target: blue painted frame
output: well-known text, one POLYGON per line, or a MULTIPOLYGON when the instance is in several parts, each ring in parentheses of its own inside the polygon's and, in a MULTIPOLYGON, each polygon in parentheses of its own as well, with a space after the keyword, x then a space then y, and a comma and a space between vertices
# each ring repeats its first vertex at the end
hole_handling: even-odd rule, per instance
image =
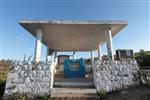
POLYGON ((76 60, 72 59, 68 59, 64 60, 64 77, 67 77, 65 78, 69 77, 68 78, 71 77, 85 77, 85 63, 83 59, 82 58, 80 59, 74 59, 76 60), (72 62, 78 62, 79 64, 79 70, 77 71, 71 71, 70 68, 70 63, 74 63, 72 62))

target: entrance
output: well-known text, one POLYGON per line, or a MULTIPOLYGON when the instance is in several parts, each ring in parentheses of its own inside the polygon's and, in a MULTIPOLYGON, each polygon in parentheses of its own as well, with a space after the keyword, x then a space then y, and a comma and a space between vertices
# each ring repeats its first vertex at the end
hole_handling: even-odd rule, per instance
POLYGON ((70 60, 71 56, 65 55, 59 55, 58 58, 58 63, 56 67, 55 75, 54 80, 54 88, 57 87, 81 87, 79 88, 86 87, 94 87, 93 75, 92 70, 91 62, 81 58, 82 59, 71 59, 70 60))

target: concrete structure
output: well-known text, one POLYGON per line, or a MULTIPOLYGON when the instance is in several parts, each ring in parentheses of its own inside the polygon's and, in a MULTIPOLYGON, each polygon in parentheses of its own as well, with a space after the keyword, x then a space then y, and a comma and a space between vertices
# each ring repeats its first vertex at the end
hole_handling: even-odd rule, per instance
MULTIPOLYGON (((96 92, 102 93, 109 92, 126 88, 126 86, 136 85, 139 81, 134 81, 137 77, 138 67, 136 61, 114 61, 113 52, 113 48, 112 37, 116 34, 123 28, 127 25, 127 21, 70 21, 20 21, 20 25, 21 25, 34 36, 36 37, 35 53, 35 57, 34 59, 36 63, 31 62, 31 63, 25 61, 23 62, 18 62, 16 61, 12 62, 10 66, 5 89, 5 95, 12 95, 15 93, 36 93, 34 94, 43 93, 51 93, 55 92, 53 88, 54 84, 54 76, 55 70, 57 63, 57 52, 62 51, 73 51, 73 57, 75 60, 75 51, 87 51, 91 52, 92 64, 92 68, 94 83, 96 90, 91 89, 94 92, 84 90, 87 94, 92 93, 96 94, 96 92), (53 62, 39 63, 41 54, 41 42, 47 46, 46 61, 48 61, 48 56, 53 55, 54 57, 53 62), (103 43, 107 43, 108 51, 109 61, 101 61, 101 47, 103 43), (99 61, 94 61, 94 51, 98 49, 98 55, 99 61)), ((79 90, 72 89, 70 93, 80 93, 82 92, 75 92, 79 90)), ((82 85, 89 85, 88 81, 82 85)), ((59 96, 64 93, 60 94, 61 91, 59 91, 59 96)), ((78 84, 73 82, 74 85, 78 84)), ((89 75, 88 79, 91 79, 89 75)))
POLYGON ((35 62, 39 62, 41 54, 41 48, 42 34, 42 30, 39 28, 37 28, 36 38, 35 49, 35 57, 34 58, 35 62))
MULTIPOLYGON (((25 21, 21 21, 18 23, 22 26, 34 36, 36 37, 35 57, 35 61, 38 62, 39 62, 40 54, 41 50, 41 46, 40 42, 41 42, 46 45, 49 49, 56 51, 90 51, 99 49, 99 45, 103 43, 107 43, 108 49, 108 53, 110 60, 114 60, 113 53, 112 37, 116 34, 123 28, 127 25, 127 22, 125 21, 54 21, 56 20, 50 21, 43 20, 41 21, 36 21, 38 20, 33 21, 23 20, 25 21)), ((100 56, 98 57, 101 59, 100 56)), ((100 55, 100 51, 99 54, 100 55)))
POLYGON ((107 39, 107 49, 108 51, 107 50, 108 54, 109 59, 114 60, 113 50, 112 41, 112 33, 111 28, 109 28, 107 34, 106 33, 107 36, 105 37, 109 37, 107 39))
POLYGON ((94 51, 91 51, 91 61, 94 61, 94 51))
POLYGON ((101 49, 101 45, 100 43, 98 50, 97 49, 98 53, 98 60, 102 60, 102 56, 101 49))
POLYGON ((73 59, 76 59, 76 52, 74 50, 73 55, 73 59))

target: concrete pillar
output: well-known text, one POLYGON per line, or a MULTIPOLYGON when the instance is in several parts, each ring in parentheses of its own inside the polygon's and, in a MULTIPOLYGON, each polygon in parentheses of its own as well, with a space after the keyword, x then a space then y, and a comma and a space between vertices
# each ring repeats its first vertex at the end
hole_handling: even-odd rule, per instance
POLYGON ((55 51, 54 54, 54 58, 58 57, 57 56, 57 51, 55 51))
POLYGON ((91 60, 93 63, 94 59, 94 51, 91 51, 91 60))
POLYGON ((48 46, 47 48, 46 55, 46 62, 48 62, 49 50, 48 46))
POLYGON ((107 40, 108 38, 107 43, 107 51, 109 59, 110 60, 114 60, 113 47, 112 43, 112 39, 111 28, 110 28, 107 33, 107 40))
POLYGON ((34 60, 37 64, 40 60, 41 54, 41 48, 42 42, 41 44, 42 38, 42 31, 39 27, 37 30, 36 38, 35 47, 35 51, 34 60))
POLYGON ((54 60, 56 63, 57 59, 57 51, 55 51, 54 54, 54 60))
POLYGON ((99 61, 102 60, 101 48, 101 44, 100 43, 98 50, 98 59, 99 61))
POLYGON ((76 59, 76 52, 74 50, 73 55, 73 59, 76 59))

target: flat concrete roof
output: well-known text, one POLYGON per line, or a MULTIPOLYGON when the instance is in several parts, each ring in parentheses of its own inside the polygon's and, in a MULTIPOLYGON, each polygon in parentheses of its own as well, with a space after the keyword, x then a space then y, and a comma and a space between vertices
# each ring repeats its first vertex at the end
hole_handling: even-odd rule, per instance
POLYGON ((18 23, 23 27, 30 33, 34 36, 36 36, 36 30, 37 28, 41 28, 42 30, 42 43, 43 43, 48 47, 51 49, 58 51, 89 51, 98 49, 99 44, 101 44, 107 42, 107 38, 108 38, 106 34, 107 33, 109 28, 111 28, 112 32, 112 36, 114 36, 116 34, 128 24, 127 21, 108 21, 104 20, 100 21, 70 21, 52 20, 53 21, 45 20, 23 20, 18 23))

